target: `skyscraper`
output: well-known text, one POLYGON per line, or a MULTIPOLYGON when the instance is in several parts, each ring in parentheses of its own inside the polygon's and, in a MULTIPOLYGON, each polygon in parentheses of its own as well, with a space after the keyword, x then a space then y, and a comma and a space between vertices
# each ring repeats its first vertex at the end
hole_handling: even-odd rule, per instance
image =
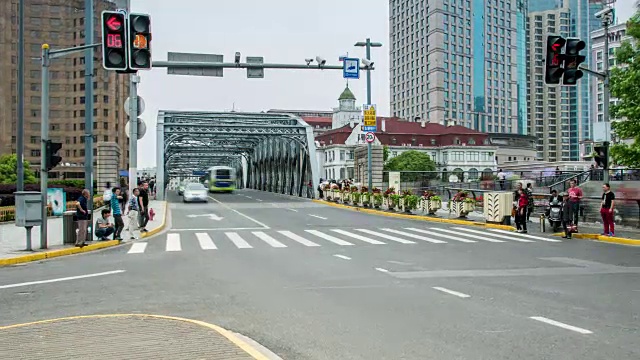
POLYGON ((391 105, 392 115, 411 119, 418 118, 444 124, 454 123, 487 132, 526 133, 526 61, 526 35, 525 28, 528 0, 390 0, 390 21, 391 105))

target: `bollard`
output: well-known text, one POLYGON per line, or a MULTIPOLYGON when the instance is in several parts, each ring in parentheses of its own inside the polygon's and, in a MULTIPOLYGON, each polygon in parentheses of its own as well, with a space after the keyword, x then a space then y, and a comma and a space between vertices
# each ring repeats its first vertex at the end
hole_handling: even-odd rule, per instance
POLYGON ((545 220, 545 216, 546 215, 542 214, 540 216, 540 230, 543 234, 545 232, 546 224, 545 220))
POLYGON ((74 220, 74 217, 76 213, 75 211, 67 211, 63 213, 63 244, 75 244, 76 240, 76 224, 74 220))

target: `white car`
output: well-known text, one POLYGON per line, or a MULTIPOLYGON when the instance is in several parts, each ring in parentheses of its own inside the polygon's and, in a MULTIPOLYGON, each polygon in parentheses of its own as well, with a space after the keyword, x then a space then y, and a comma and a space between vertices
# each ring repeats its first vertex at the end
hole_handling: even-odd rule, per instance
POLYGON ((202 184, 198 183, 190 183, 192 184, 187 184, 184 190, 183 197, 183 202, 208 202, 208 192, 206 188, 202 184))

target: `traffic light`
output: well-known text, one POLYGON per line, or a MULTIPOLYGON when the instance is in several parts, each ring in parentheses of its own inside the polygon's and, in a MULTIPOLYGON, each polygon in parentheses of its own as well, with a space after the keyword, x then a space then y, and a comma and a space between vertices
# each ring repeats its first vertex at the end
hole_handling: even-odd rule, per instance
POLYGON ((578 80, 583 77, 583 72, 579 69, 579 65, 586 60, 586 57, 579 54, 586 46, 585 42, 577 38, 568 38, 566 44, 566 49, 563 82, 564 85, 576 85, 578 80))
POLYGON ((127 70, 127 52, 125 47, 126 37, 126 14, 114 11, 102 11, 102 43, 103 67, 107 70, 127 70))
POLYGON ((608 155, 609 142, 604 142, 595 146, 594 147, 594 160, 599 168, 606 170, 608 170, 609 154, 608 155))
POLYGON ((564 70, 562 66, 564 58, 562 51, 566 41, 563 37, 555 35, 549 35, 547 38, 547 52, 545 64, 545 84, 559 84, 563 74, 564 70))
POLYGON ((128 67, 132 70, 148 70, 152 68, 151 49, 150 47, 151 37, 150 16, 146 14, 137 14, 131 13, 129 17, 127 33, 128 38, 127 39, 129 56, 128 59, 128 67))
POLYGON ((57 166, 62 160, 62 158, 55 154, 62 148, 62 143, 57 143, 47 139, 46 144, 46 167, 47 171, 49 171, 57 166))

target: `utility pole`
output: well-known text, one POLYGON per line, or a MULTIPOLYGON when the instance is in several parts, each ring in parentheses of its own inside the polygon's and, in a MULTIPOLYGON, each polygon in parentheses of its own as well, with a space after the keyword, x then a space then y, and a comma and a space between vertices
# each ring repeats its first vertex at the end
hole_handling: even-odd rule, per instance
MULTIPOLYGON (((84 166, 85 188, 89 190, 90 196, 87 203, 89 213, 93 215, 93 200, 94 196, 93 177, 93 113, 94 105, 93 96, 94 50, 93 46, 85 49, 85 133, 84 137, 85 141, 85 155, 84 166)), ((94 4, 93 0, 85 0, 85 43, 92 45, 95 39, 94 32, 94 4)), ((90 222, 93 223, 91 216, 90 222)))
POLYGON ((49 77, 50 55, 50 49, 48 44, 42 44, 42 51, 41 87, 41 154, 40 179, 42 203, 42 220, 40 238, 40 249, 47 249, 47 225, 48 213, 47 192, 48 184, 47 153, 46 144, 48 139, 49 127, 49 77))
POLYGON ((18 79, 17 86, 17 98, 18 102, 17 107, 17 135, 16 133, 17 147, 16 151, 17 159, 17 184, 16 191, 24 191, 24 61, 24 0, 19 0, 19 14, 18 53, 18 66, 17 75, 18 79))
MULTIPOLYGON (((368 172, 368 187, 370 193, 373 187, 372 174, 372 144, 370 141, 367 146, 367 154, 368 160, 367 164, 368 172)), ((365 42, 357 42, 354 46, 362 47, 366 47, 366 58, 370 65, 371 55, 371 47, 382 47, 382 43, 372 42, 370 38, 367 38, 365 42)), ((371 66, 367 65, 366 69, 367 73, 367 104, 372 106, 371 93, 371 66)), ((376 123, 377 126, 377 120, 376 123)))
POLYGON ((137 152, 138 130, 138 101, 137 88, 141 78, 136 74, 130 74, 130 82, 129 113, 130 113, 129 120, 129 186, 130 196, 132 196, 134 190, 137 186, 137 152))
MULTIPOLYGON (((608 123, 610 128, 610 116, 609 112, 610 104, 610 80, 609 57, 609 27, 612 23, 613 19, 613 10, 611 12, 603 16, 602 23, 604 30, 604 79, 604 84, 603 88, 604 94, 603 98, 604 98, 603 120, 605 124, 608 123)), ((608 168, 603 169, 604 174, 603 179, 605 183, 609 183, 609 169, 608 171, 609 158, 604 161, 608 168)), ((609 157, 609 153, 607 148, 606 155, 609 157)))

